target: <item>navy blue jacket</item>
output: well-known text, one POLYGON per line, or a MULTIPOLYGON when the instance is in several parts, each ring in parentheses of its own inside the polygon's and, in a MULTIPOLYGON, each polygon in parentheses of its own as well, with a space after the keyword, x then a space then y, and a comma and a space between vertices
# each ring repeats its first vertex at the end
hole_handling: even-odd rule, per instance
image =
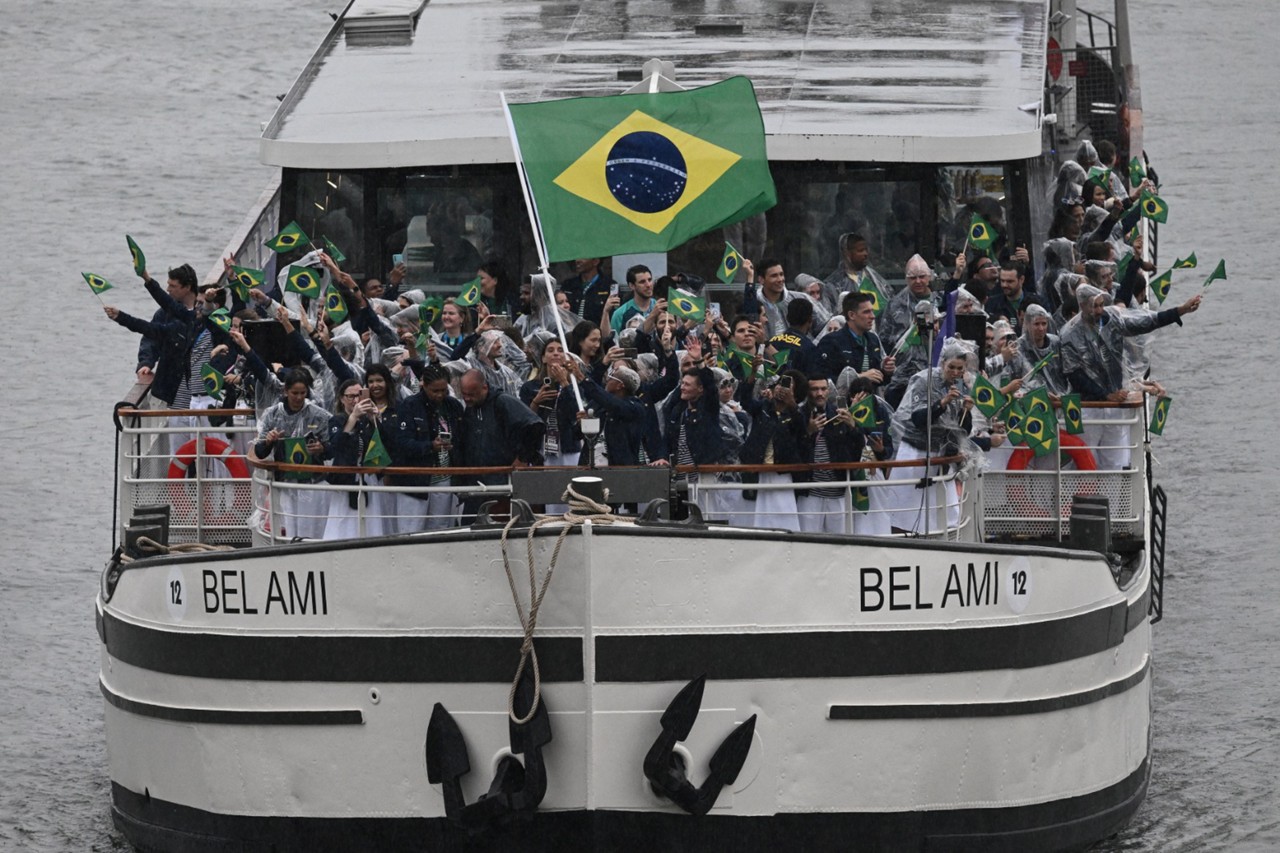
POLYGON ((853 367, 856 372, 862 372, 864 355, 868 357, 869 369, 880 369, 885 354, 879 337, 873 332, 867 332, 858 339, 848 328, 826 335, 818 344, 819 372, 831 379, 836 379, 845 367, 853 367))
POLYGON ((790 352, 785 366, 799 371, 807 377, 820 371, 820 358, 818 349, 808 335, 794 328, 789 328, 782 333, 774 336, 767 342, 778 352, 790 352))
MULTIPOLYGON (((460 425, 459 464, 464 467, 509 466, 517 459, 532 465, 541 465, 544 461, 541 451, 545 429, 545 425, 538 416, 516 398, 501 391, 490 389, 487 397, 479 406, 465 409, 460 425)), ((467 482, 501 483, 507 479, 505 474, 457 478, 467 482)))
POLYGON ((597 383, 589 379, 579 384, 585 398, 598 414, 602 415, 604 439, 610 466, 640 465, 640 450, 646 437, 648 416, 647 408, 643 402, 635 397, 618 397, 610 393, 597 383))
POLYGON ((723 456, 723 442, 719 418, 720 403, 718 390, 714 375, 708 367, 697 370, 703 389, 703 394, 691 409, 688 403, 677 398, 665 410, 666 428, 666 458, 672 466, 678 464, 678 439, 682 420, 685 427, 687 443, 695 464, 703 465, 714 464, 721 461, 723 456))
MULTIPOLYGON (((567 386, 560 389, 555 405, 560 450, 561 454, 573 454, 581 452, 583 442, 577 424, 577 403, 571 387, 567 386)), ((522 385, 519 392, 519 399, 543 421, 545 438, 545 425, 551 410, 547 408, 532 409, 532 400, 543 386, 542 380, 529 380, 522 385)))
MULTIPOLYGON (((450 433, 452 449, 451 460, 461 459, 464 437, 461 425, 464 412, 463 404, 455 398, 447 397, 438 405, 431 402, 420 392, 399 402, 396 408, 394 425, 386 430, 388 445, 395 465, 410 467, 439 467, 439 456, 432 443, 440 435, 442 422, 450 433)), ((389 484, 413 486, 430 486, 430 475, 396 475, 388 478, 389 484)), ((416 496, 425 499, 425 493, 416 496)))

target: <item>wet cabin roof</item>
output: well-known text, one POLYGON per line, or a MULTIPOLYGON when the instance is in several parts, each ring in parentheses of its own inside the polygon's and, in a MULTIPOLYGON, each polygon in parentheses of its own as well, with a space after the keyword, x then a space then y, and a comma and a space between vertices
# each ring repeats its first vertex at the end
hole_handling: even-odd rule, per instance
POLYGON ((792 0, 741 0, 731 4, 689 0, 538 2, 497 0, 354 0, 298 79, 263 134, 261 152, 264 163, 303 168, 369 168, 512 161, 513 157, 498 93, 515 103, 579 96, 617 94, 636 84, 642 63, 653 58, 674 62, 676 82, 689 89, 742 73, 754 82, 765 121, 770 159, 912 162, 964 162, 1031 157, 1040 152, 1040 110, 1047 29, 1047 0, 792 0))

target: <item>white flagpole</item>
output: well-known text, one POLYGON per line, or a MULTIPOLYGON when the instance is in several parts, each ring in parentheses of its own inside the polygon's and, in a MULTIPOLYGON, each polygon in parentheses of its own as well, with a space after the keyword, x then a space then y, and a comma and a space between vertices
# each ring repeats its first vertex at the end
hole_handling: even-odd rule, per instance
MULTIPOLYGON (((504 114, 513 148, 523 196, 529 215, 539 259, 540 267, 559 338, 565 353, 569 356, 569 349, 559 310, 557 306, 549 272, 549 265, 545 243, 534 198, 529 187, 521 150, 511 114, 505 96, 505 92, 499 92, 504 114)), ((585 404, 575 376, 570 372, 571 385, 580 411, 585 411, 585 404)))

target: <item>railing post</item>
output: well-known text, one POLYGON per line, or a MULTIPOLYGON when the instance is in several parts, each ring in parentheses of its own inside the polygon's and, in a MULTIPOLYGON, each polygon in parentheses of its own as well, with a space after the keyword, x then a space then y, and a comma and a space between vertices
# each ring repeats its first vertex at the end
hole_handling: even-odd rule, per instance
POLYGON ((204 529, 203 525, 204 515, 203 484, 204 476, 204 455, 205 445, 203 427, 198 416, 194 419, 195 441, 195 456, 193 461, 195 473, 195 501, 196 527, 196 542, 204 542, 204 529))

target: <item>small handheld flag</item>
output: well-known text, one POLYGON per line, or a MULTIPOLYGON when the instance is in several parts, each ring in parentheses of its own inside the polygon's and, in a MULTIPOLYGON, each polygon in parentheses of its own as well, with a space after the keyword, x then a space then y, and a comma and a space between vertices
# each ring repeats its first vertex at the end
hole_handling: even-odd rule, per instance
POLYGON ((1156 222, 1163 223, 1167 222, 1168 214, 1168 208, 1163 199, 1153 193, 1144 192, 1140 198, 1141 215, 1156 222))
POLYGON ((1135 255, 1131 252, 1122 257, 1116 263, 1115 282, 1120 283, 1124 281, 1129 267, 1135 255))
POLYGON ((326 252, 329 256, 336 264, 340 264, 347 259, 344 253, 326 236, 322 236, 322 240, 326 252))
POLYGON ((1062 408, 1063 424, 1064 431, 1071 435, 1080 435, 1084 429, 1081 396, 1078 392, 1061 396, 1060 400, 1062 408))
POLYGON ((975 407, 987 417, 991 418, 1007 405, 1007 400, 1004 394, 984 376, 979 375, 975 380, 972 393, 975 407))
POLYGON ((868 429, 873 429, 878 422, 873 398, 869 395, 850 408, 851 417, 857 426, 868 429))
POLYGON ((1088 179, 1094 179, 1108 189, 1109 193, 1111 170, 1101 166, 1092 166, 1087 176, 1088 179))
POLYGON ((1041 411, 1026 414, 1021 427, 1025 442, 1033 451, 1036 457, 1041 457, 1058 449, 1058 443, 1056 425, 1051 419, 1051 415, 1041 411))
POLYGON ((770 361, 763 362, 763 374, 766 379, 780 372, 786 365, 791 354, 791 349, 783 349, 776 352, 770 361))
POLYGON ((1166 396, 1158 399, 1154 408, 1149 426, 1149 432, 1156 435, 1162 435, 1167 422, 1168 413, 1171 405, 1172 399, 1166 396))
POLYGON ((887 297, 883 294, 875 280, 870 275, 866 275, 863 279, 859 286, 860 292, 872 295, 872 304, 877 320, 881 317, 888 303, 887 297))
POLYGON ((1027 394, 1022 400, 1022 408, 1027 415, 1044 414, 1048 413, 1052 417, 1053 407, 1047 388, 1041 387, 1027 394))
POLYGON ((99 295, 107 290, 112 289, 113 285, 103 278, 93 273, 82 272, 82 275, 95 295, 99 295))
POLYGON ((295 220, 291 221, 282 231, 264 243, 267 247, 278 253, 284 253, 309 244, 310 240, 295 220))
POLYGON ((1047 366, 1049 362, 1057 356, 1056 352, 1051 351, 1043 358, 1036 363, 1024 378, 1024 380, 1032 377, 1046 366, 1047 366))
POLYGON ((1227 277, 1225 263, 1225 259, 1218 262, 1218 264, 1210 275, 1206 279, 1202 288, 1207 289, 1215 280, 1225 280, 1227 277))
POLYGON ((247 302, 250 297, 249 290, 262 287, 265 276, 264 271, 236 266, 232 266, 229 279, 232 287, 241 301, 247 302))
POLYGON ((1129 179, 1131 187, 1137 187, 1147 176, 1147 170, 1140 156, 1136 156, 1130 159, 1129 168, 1129 179))
POLYGON ((349 313, 344 300, 340 292, 336 290, 330 290, 326 296, 324 308, 329 327, 336 327, 346 320, 349 313))
POLYGON ((469 307, 474 306, 481 301, 482 291, 480 277, 476 278, 464 284, 455 300, 456 304, 461 307, 469 307))
POLYGON ((231 317, 229 311, 225 308, 218 308, 209 314, 208 319, 224 333, 229 331, 231 327, 231 317))
POLYGON ((1021 444, 1025 442, 1023 431, 1023 425, 1026 417, 1020 402, 1015 399, 1009 407, 1006 417, 1006 430, 1009 442, 1013 444, 1021 444))
POLYGON ((730 284, 734 279, 741 266, 742 258, 740 254, 731 244, 726 241, 724 253, 720 267, 717 273, 719 280, 726 284, 730 284))
POLYGON ((391 464, 392 460, 384 445, 377 427, 375 426, 370 438, 362 463, 367 467, 374 467, 378 468, 385 467, 391 464))
POLYGON ((992 225, 978 213, 974 213, 968 233, 969 243, 977 249, 986 250, 994 243, 997 235, 992 225))
POLYGON ((288 269, 285 289, 313 299, 320 295, 321 283, 320 278, 314 268, 294 265, 288 269))
POLYGON ((210 396, 218 399, 222 398, 225 385, 225 375, 212 366, 212 364, 207 363, 201 367, 201 374, 206 392, 210 396))
POLYGON ((1191 269, 1196 268, 1198 263, 1194 250, 1190 255, 1185 258, 1180 258, 1175 261, 1172 268, 1175 269, 1191 269))
POLYGON ((674 317, 699 321, 705 319, 706 305, 705 298, 696 296, 679 288, 673 288, 668 294, 668 310, 674 317))
POLYGON ((1172 270, 1168 270, 1155 278, 1149 283, 1153 294, 1161 305, 1165 301, 1171 288, 1171 284, 1172 270))
POLYGON ((418 307, 419 320, 420 328, 425 330, 433 325, 440 317, 443 307, 443 299, 437 296, 433 296, 425 299, 418 307))
POLYGON ((306 437, 301 437, 283 439, 284 462, 293 465, 303 465, 310 464, 311 458, 306 449, 306 437))
POLYGON ((126 235, 126 240, 132 256, 132 260, 135 274, 142 276, 146 270, 146 261, 145 256, 141 249, 131 236, 126 235))
MULTIPOLYGON (((870 510, 869 493, 867 488, 852 488, 851 493, 853 508, 859 512, 867 512, 870 510)), ((854 471, 853 480, 867 480, 866 471, 859 469, 854 471)))

